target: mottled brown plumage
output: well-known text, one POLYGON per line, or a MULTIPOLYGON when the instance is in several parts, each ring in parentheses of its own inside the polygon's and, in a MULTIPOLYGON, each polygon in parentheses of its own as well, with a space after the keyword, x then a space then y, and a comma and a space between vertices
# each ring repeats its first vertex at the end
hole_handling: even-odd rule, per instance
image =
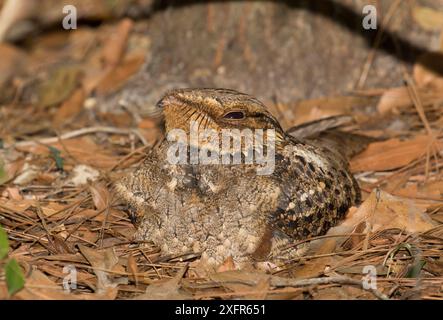
POLYGON ((301 253, 301 249, 282 250, 291 242, 323 234, 343 217, 349 207, 359 201, 360 193, 358 185, 349 171, 345 157, 321 143, 321 136, 313 140, 300 140, 284 132, 277 121, 260 101, 248 95, 225 89, 182 89, 168 92, 157 105, 164 110, 166 133, 174 129, 181 129, 189 133, 189 121, 197 121, 200 129, 211 128, 219 132, 223 129, 274 129, 276 133, 275 160, 275 170, 269 175, 257 175, 257 168, 261 164, 171 164, 166 155, 173 142, 166 140, 157 148, 151 151, 143 165, 117 183, 117 192, 136 210, 139 223, 136 238, 152 241, 162 249, 163 254, 179 255, 189 252, 202 253, 202 259, 211 264, 219 263, 229 256, 239 263, 247 261, 278 261, 291 258, 301 253))

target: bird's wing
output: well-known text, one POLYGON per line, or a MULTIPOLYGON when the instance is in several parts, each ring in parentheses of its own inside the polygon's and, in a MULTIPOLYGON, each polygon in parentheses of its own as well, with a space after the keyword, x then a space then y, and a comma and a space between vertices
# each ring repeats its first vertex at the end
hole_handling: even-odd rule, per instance
POLYGON ((354 123, 353 117, 346 115, 339 115, 337 116, 332 116, 300 124, 292 127, 287 130, 286 133, 296 138, 303 139, 313 136, 317 135, 318 133, 352 124, 354 123))
POLYGON ((325 118, 301 124, 302 125, 295 126, 287 130, 287 134, 295 138, 303 140, 313 145, 327 149, 334 154, 334 157, 341 160, 344 165, 346 165, 347 161, 355 155, 363 151, 369 143, 377 141, 377 139, 359 134, 342 131, 339 129, 354 123, 353 117, 346 115, 339 115, 325 118))

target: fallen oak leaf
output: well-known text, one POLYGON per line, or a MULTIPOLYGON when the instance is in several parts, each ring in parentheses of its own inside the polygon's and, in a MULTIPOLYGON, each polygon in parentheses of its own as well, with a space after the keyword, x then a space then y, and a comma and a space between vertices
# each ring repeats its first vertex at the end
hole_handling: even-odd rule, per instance
MULTIPOLYGON (((425 135, 421 135, 410 140, 402 141, 396 138, 380 142, 371 143, 363 152, 352 158, 350 163, 352 172, 369 171, 383 171, 390 170, 402 167, 423 156, 426 152, 429 144, 430 138, 425 135)), ((443 149, 443 143, 440 141, 435 141, 435 148, 443 149)))

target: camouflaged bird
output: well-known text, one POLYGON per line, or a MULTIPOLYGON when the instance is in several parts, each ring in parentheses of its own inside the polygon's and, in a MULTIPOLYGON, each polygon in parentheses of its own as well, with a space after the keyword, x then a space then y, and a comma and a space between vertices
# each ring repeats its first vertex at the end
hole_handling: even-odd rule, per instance
MULTIPOLYGON (((275 166, 270 174, 258 174, 256 169, 264 164, 244 162, 244 151, 241 164, 170 163, 170 150, 177 142, 166 139, 157 147, 151 150, 143 164, 115 185, 117 190, 136 212, 138 223, 136 239, 151 241, 162 249, 162 254, 179 256, 188 253, 201 253, 201 260, 212 265, 222 263, 229 255, 239 264, 250 261, 265 261, 278 262, 301 255, 305 249, 298 247, 286 248, 296 241, 324 234, 344 216, 349 207, 357 203, 360 198, 360 191, 357 183, 349 171, 345 155, 335 149, 334 143, 324 143, 321 134, 311 139, 303 139, 284 132, 275 117, 270 114, 262 103, 249 95, 226 89, 179 89, 168 92, 158 103, 164 114, 166 134, 178 129, 190 135, 190 122, 195 120, 200 130, 211 129, 219 133, 224 129, 275 130, 274 153, 275 166)), ((186 151, 189 157, 192 147, 202 150, 205 143, 199 140, 199 144, 190 144, 186 151)), ((265 144, 264 149, 272 147, 265 144)))

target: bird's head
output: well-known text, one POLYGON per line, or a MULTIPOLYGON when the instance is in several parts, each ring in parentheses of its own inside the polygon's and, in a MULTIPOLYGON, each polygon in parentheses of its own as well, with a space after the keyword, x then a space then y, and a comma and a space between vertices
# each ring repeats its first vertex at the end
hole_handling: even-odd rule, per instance
POLYGON ((166 133, 174 129, 180 129, 189 134, 190 124, 194 120, 198 125, 198 130, 212 129, 218 132, 222 129, 261 129, 265 130, 274 128, 277 139, 282 139, 284 133, 277 119, 266 109, 265 105, 255 98, 249 95, 232 90, 226 89, 213 89, 205 88, 203 89, 178 89, 167 92, 157 104, 158 107, 162 108, 165 117, 166 133))

